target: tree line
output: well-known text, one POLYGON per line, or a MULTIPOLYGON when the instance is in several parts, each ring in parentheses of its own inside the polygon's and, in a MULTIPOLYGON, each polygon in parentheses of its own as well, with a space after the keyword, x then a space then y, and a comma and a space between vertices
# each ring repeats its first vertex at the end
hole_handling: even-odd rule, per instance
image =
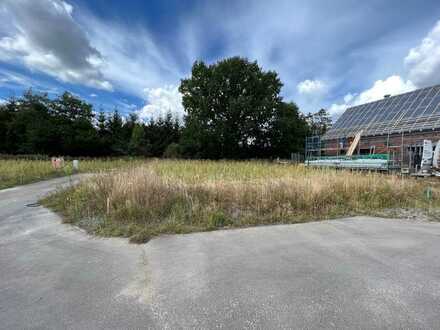
POLYGON ((305 135, 315 133, 322 134, 331 124, 328 114, 324 109, 315 114, 303 115, 295 104, 284 102, 280 94, 282 83, 275 72, 262 70, 257 63, 238 57, 234 57, 209 65, 199 61, 192 66, 191 77, 181 80, 180 90, 186 114, 182 123, 170 115, 146 122, 140 121, 134 112, 123 118, 117 110, 107 113, 94 111, 93 106, 80 98, 67 92, 55 98, 49 98, 47 94, 37 93, 28 90, 20 98, 12 98, 0 106, 0 154, 33 154, 83 156, 120 156, 127 155, 153 157, 182 157, 186 158, 235 159, 289 157, 291 153, 303 152, 305 135))

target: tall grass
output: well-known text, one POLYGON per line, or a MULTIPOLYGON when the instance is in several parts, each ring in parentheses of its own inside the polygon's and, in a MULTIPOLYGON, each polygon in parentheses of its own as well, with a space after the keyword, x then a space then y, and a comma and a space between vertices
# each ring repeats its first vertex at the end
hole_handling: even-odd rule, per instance
POLYGON ((345 215, 372 214, 378 210, 407 207, 426 208, 438 202, 440 196, 438 188, 434 186, 432 199, 427 200, 424 193, 427 183, 399 176, 306 168, 302 166, 282 165, 261 162, 153 161, 145 165, 98 175, 71 189, 50 197, 46 202, 63 213, 67 221, 76 223, 90 231, 107 236, 128 236, 134 241, 145 241, 157 234, 209 230, 225 226, 236 227, 262 224, 291 223, 328 218, 345 215))
MULTIPOLYGON (((66 161, 63 169, 56 170, 52 168, 50 160, 12 159, 0 159, 0 189, 2 189, 18 185, 25 184, 45 179, 62 176, 73 174, 72 161, 66 161)), ((82 159, 79 163, 79 172, 95 172, 124 167, 142 164, 144 161, 139 160, 119 159, 82 159)))

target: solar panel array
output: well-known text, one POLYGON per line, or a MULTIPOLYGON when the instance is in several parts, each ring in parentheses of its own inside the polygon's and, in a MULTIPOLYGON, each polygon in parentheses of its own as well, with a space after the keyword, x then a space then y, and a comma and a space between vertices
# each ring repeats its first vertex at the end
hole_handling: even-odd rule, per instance
POLYGON ((386 98, 373 102, 353 107, 347 109, 328 132, 323 136, 323 140, 335 139, 345 137, 355 136, 358 132, 362 130, 362 136, 382 135, 420 130, 433 129, 440 128, 440 85, 421 89, 411 92, 386 98))

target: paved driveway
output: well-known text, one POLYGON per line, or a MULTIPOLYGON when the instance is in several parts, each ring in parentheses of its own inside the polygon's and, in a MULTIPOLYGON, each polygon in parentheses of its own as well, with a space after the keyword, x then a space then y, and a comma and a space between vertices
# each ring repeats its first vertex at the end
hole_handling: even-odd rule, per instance
POLYGON ((93 238, 72 226, 61 224, 58 216, 42 207, 26 207, 25 205, 36 201, 43 195, 63 185, 69 184, 70 178, 57 179, 0 191, 0 329, 122 329, 152 326, 153 322, 150 318, 148 306, 139 302, 135 296, 123 294, 126 288, 143 270, 143 249, 139 246, 127 244, 124 240, 114 240, 93 238))
POLYGON ((175 236, 164 236, 144 245, 129 245, 125 240, 92 238, 74 227, 60 224, 58 216, 41 207, 29 208, 24 205, 35 201, 43 194, 66 182, 66 177, 45 182, 0 191, 0 328, 11 329, 36 328, 106 329, 147 328, 308 328, 364 328, 440 328, 440 224, 369 218, 358 218, 294 225, 264 227, 175 236))

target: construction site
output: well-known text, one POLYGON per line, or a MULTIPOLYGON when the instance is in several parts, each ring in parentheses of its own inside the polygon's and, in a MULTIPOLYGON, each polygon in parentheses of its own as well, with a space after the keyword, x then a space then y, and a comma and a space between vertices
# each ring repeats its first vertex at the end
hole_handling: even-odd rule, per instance
POLYGON ((394 96, 385 95, 383 99, 377 101, 348 108, 325 134, 307 137, 305 146, 306 166, 340 168, 385 171, 398 171, 404 174, 419 175, 423 176, 436 175, 440 170, 439 158, 440 148, 436 148, 440 138, 440 85, 437 85, 394 96))

